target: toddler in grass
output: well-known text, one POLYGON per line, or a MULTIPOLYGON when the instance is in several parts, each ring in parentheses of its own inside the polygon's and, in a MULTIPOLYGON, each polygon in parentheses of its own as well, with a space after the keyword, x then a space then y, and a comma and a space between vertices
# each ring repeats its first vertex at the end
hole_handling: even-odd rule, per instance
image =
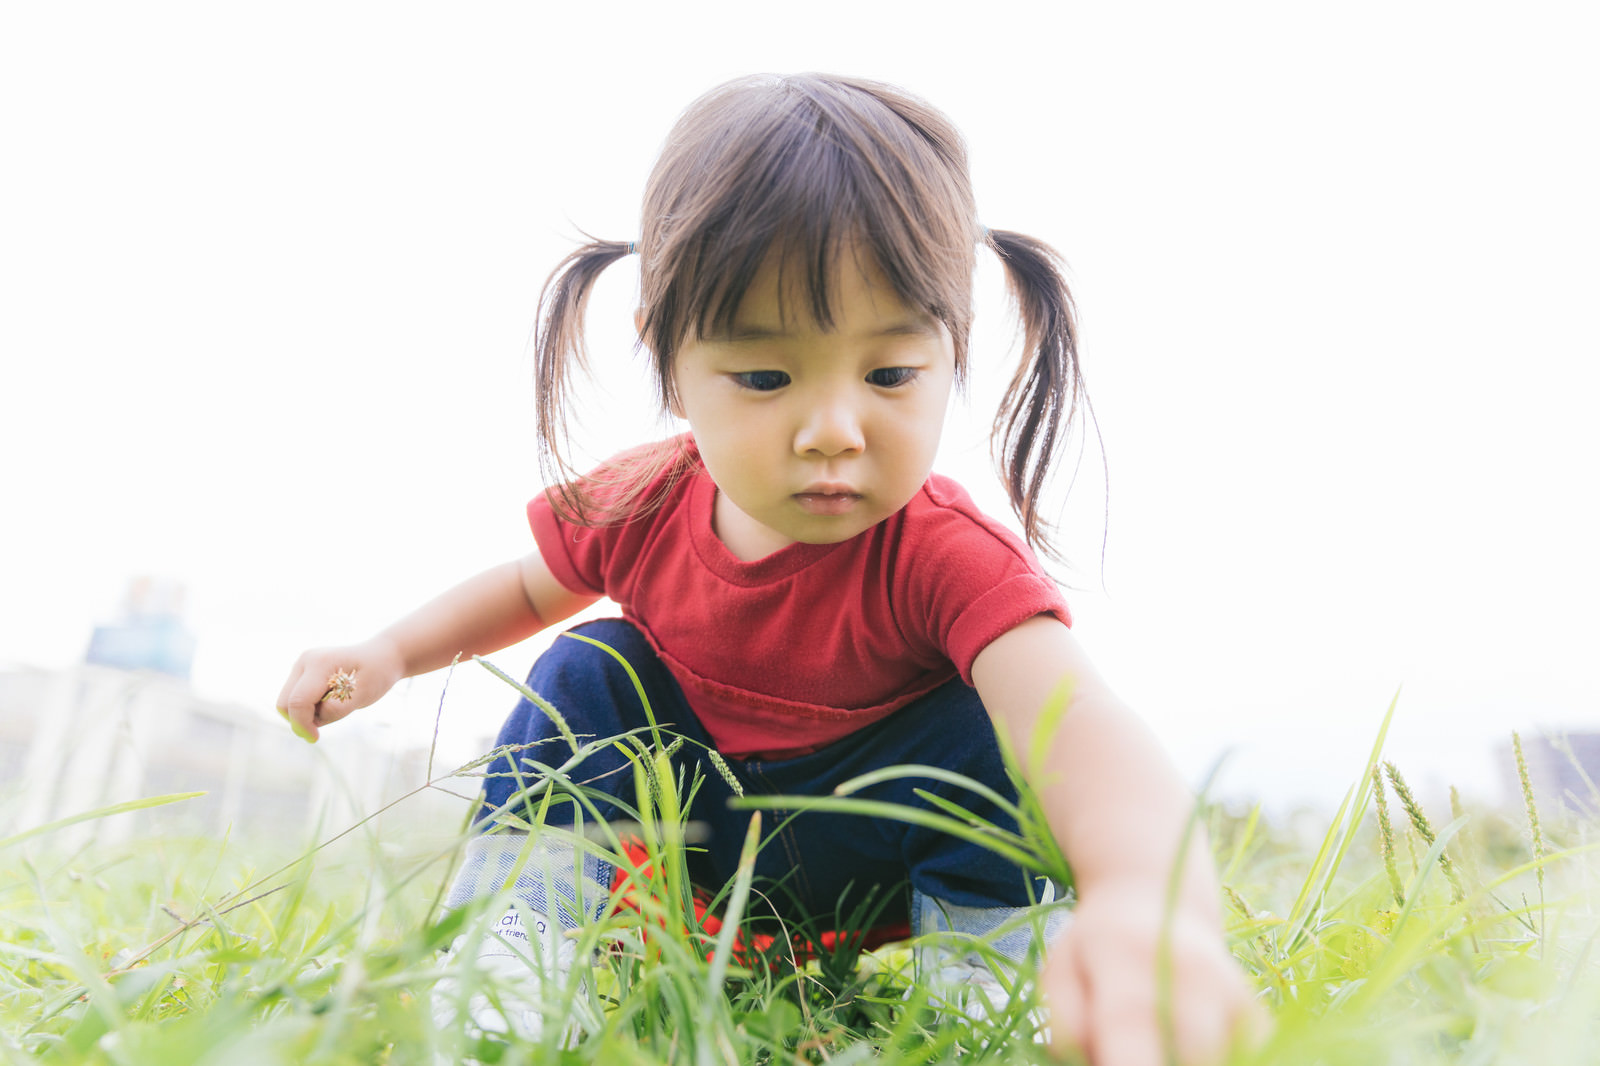
MULTIPOLYGON (((1029 545, 1049 548, 1038 497, 1081 398, 1071 301, 1054 251, 1029 235, 980 225, 960 134, 930 105, 888 85, 831 76, 741 78, 694 102, 671 132, 647 185, 638 242, 592 241, 566 257, 546 283, 536 341, 540 458, 549 488, 527 505, 535 550, 458 585, 364 643, 303 653, 282 690, 278 705, 305 736, 375 701, 402 678, 504 648, 609 596, 623 618, 582 624, 538 659, 527 682, 582 737, 610 737, 648 724, 634 683, 609 647, 632 665, 661 727, 689 739, 673 757, 705 773, 689 814, 709 832, 685 857, 693 881, 714 890, 733 877, 749 819, 711 748, 743 794, 829 795, 839 783, 879 767, 918 763, 957 772, 1013 799, 995 732, 1025 751, 1039 715, 1064 682, 1072 697, 1033 786, 1075 876, 1076 907, 1047 947, 1041 990, 1055 1044, 1081 1049, 1096 1066, 1151 1066, 1164 1061, 1158 957, 1170 936, 1171 1030, 1183 1061, 1217 1058, 1252 1011, 1246 983, 1223 944, 1217 882, 1199 831, 1182 858, 1171 916, 1167 890, 1194 801, 1144 726, 1099 678, 1072 634, 1067 604, 1029 545), (583 366, 585 302, 600 271, 637 251, 642 291, 635 322, 665 408, 688 423, 687 434, 625 452, 591 472, 572 469, 565 430, 573 368, 583 366), (931 471, 951 391, 969 371, 971 288, 979 249, 999 257, 1021 313, 1025 350, 995 423, 996 454, 1025 539, 982 514, 959 485, 931 471)), ((778 915, 833 917, 875 898, 878 921, 986 934, 1049 896, 1025 871, 975 844, 903 822, 810 811, 784 823, 759 851, 755 872, 778 915)), ((506 720, 498 743, 525 746, 489 765, 479 829, 449 900, 457 906, 514 880, 516 905, 483 940, 485 957, 515 958, 534 1008, 504 1024, 537 1033, 539 988, 574 965, 567 929, 601 914, 613 870, 559 832, 529 842, 495 815, 527 816, 540 771, 572 755, 549 715, 523 700, 506 720)), ((871 797, 926 806, 914 788, 942 793, 998 826, 1016 829, 1003 808, 925 777, 877 785, 871 797)), ((631 802, 633 779, 620 752, 607 747, 570 772, 590 789, 631 802)), ((950 957, 931 980, 999 988, 983 965, 950 957)), ((1033 933, 1015 921, 1000 950, 1020 957, 1033 933)), ((571 823, 574 804, 547 809, 545 823, 571 823)))

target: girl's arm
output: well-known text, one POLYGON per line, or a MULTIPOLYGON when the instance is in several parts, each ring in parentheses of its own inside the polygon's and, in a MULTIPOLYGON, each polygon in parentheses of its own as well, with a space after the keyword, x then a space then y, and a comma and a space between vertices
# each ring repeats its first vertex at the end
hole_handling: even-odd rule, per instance
POLYGON ((277 705, 299 735, 314 743, 322 727, 376 701, 400 679, 444 667, 460 656, 487 654, 515 643, 593 603, 599 597, 571 592, 560 584, 537 552, 486 571, 449 590, 361 644, 309 650, 299 657, 280 693, 277 705), (352 690, 346 700, 331 698, 330 685, 340 673, 349 676, 352 690))
POLYGON ((1069 707, 1047 749, 1039 779, 1031 782, 1073 871, 1078 901, 1068 932, 1049 950, 1041 985, 1051 1013, 1053 1040, 1080 1048, 1096 1066, 1155 1066, 1163 1062, 1162 984, 1157 975, 1164 927, 1171 947, 1171 1029, 1181 1061, 1209 1061, 1224 1052, 1241 1024, 1254 1020, 1254 1007, 1243 975, 1223 943, 1218 887, 1203 826, 1194 825, 1169 916, 1168 886, 1195 801, 1148 729, 1105 685, 1065 624, 1043 614, 1027 621, 990 644, 973 663, 973 677, 985 706, 1017 752, 1026 752, 1039 715, 1062 680, 1072 684, 1069 707))

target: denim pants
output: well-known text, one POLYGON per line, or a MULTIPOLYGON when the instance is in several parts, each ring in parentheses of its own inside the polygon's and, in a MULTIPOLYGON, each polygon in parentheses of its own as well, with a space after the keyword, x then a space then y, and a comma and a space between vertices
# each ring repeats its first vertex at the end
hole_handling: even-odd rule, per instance
MULTIPOLYGON (((850 905, 875 894, 874 926, 908 919, 907 882, 913 893, 962 908, 1016 908, 1038 900, 1044 883, 979 845, 896 820, 828 812, 762 811, 765 845, 757 856, 755 878, 779 915, 840 920, 851 915, 850 905)), ((974 689, 956 679, 856 733, 813 753, 781 760, 725 759, 746 796, 779 795, 827 796, 839 783, 883 767, 910 763, 936 766, 965 775, 1014 800, 1016 793, 1004 770, 994 728, 974 689)), ((733 876, 752 812, 729 806, 735 793, 704 753, 710 738, 688 705, 678 684, 637 629, 623 620, 602 620, 572 630, 614 649, 633 666, 662 730, 689 738, 674 755, 675 764, 704 777, 688 815, 709 827, 709 839, 688 849, 688 869, 695 884, 715 891, 733 876)), ((580 740, 613 736, 649 724, 633 682, 614 657, 588 643, 563 636, 534 664, 527 686, 558 709, 580 740)), ((523 815, 517 793, 539 777, 531 764, 560 765, 572 752, 545 711, 523 698, 503 725, 497 744, 531 746, 496 759, 488 768, 479 827, 500 807, 523 815)), ((1015 833, 1017 824, 1002 811, 973 792, 923 776, 886 781, 857 794, 865 798, 929 808, 916 789, 943 796, 999 827, 1015 833)), ((632 803, 635 777, 626 758, 612 746, 594 753, 571 775, 574 780, 632 803)), ((572 822, 574 807, 552 803, 545 820, 553 825, 572 822)), ((601 817, 627 817, 600 802, 601 817)))

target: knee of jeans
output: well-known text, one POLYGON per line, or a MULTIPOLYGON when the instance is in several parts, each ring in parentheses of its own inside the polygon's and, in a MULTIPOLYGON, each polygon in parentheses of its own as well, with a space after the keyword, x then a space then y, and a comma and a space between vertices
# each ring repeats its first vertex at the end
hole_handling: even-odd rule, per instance
MULTIPOLYGON (((590 706, 637 703, 634 675, 644 677, 649 688, 649 676, 658 657, 643 636, 630 622, 610 619, 587 623, 560 634, 538 658, 528 673, 526 686, 563 717, 586 718, 590 706)), ((531 714, 533 728, 555 735, 556 729, 549 728, 550 710, 524 699, 512 715, 531 714)), ((626 705, 618 708, 627 714, 626 705)))
POLYGON ((632 663, 656 658, 656 653, 642 633, 633 623, 623 619, 599 619, 577 625, 559 634, 545 654, 574 658, 580 661, 592 662, 608 670, 620 667, 617 657, 632 663))
POLYGON ((585 704, 616 705, 623 717, 635 717, 632 707, 639 702, 635 679, 642 681, 648 692, 659 687, 660 664, 656 653, 636 627, 622 620, 601 620, 561 633, 535 662, 527 677, 527 687, 557 707, 557 711, 582 717, 585 704))

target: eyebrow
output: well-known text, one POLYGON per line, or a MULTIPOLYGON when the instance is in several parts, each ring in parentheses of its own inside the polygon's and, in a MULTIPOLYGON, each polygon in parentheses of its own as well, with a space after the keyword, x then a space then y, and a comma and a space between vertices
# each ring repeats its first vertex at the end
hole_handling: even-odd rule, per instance
MULTIPOLYGON (((735 323, 723 334, 712 339, 730 343, 749 343, 777 339, 784 339, 794 335, 792 330, 759 324, 735 323)), ((870 333, 869 337, 915 336, 934 334, 938 332, 938 321, 933 315, 894 323, 870 333)))

